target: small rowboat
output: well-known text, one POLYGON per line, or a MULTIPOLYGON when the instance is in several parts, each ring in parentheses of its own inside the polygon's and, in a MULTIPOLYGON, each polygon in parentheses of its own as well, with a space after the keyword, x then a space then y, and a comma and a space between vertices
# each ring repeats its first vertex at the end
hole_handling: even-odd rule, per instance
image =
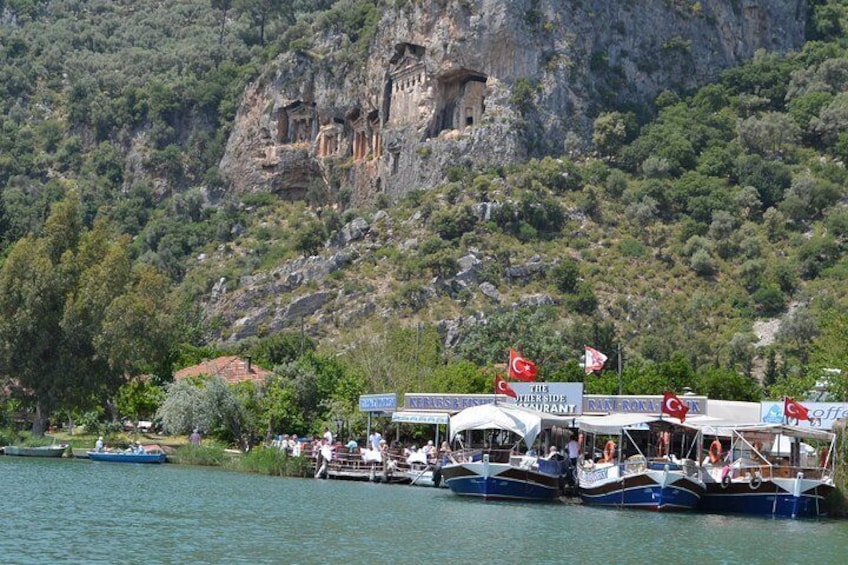
POLYGON ((124 463, 139 463, 156 464, 165 463, 166 459, 166 454, 160 450, 155 451, 147 451, 142 453, 134 452, 107 452, 87 451, 88 458, 95 461, 102 461, 124 463))
POLYGON ((5 454, 11 456, 38 457, 61 457, 69 446, 66 444, 58 444, 60 445, 39 446, 35 447, 17 446, 7 446, 3 449, 5 454))

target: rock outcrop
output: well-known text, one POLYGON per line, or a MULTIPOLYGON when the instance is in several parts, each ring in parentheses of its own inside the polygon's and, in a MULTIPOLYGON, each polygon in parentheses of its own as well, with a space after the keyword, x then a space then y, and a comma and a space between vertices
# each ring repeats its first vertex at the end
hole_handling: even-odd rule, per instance
POLYGON ((234 192, 271 191, 288 198, 302 198, 316 182, 331 192, 349 193, 355 202, 369 202, 382 192, 392 199, 414 188, 428 188, 444 181, 450 166, 492 167, 544 154, 561 155, 576 140, 586 146, 594 117, 607 109, 649 109, 656 95, 666 89, 685 90, 713 81, 719 72, 752 57, 756 50, 788 51, 802 44, 806 17, 805 0, 697 2, 670 0, 602 0, 563 2, 552 0, 426 0, 388 4, 365 60, 352 55, 348 38, 325 33, 310 50, 282 55, 245 93, 220 170, 234 192))

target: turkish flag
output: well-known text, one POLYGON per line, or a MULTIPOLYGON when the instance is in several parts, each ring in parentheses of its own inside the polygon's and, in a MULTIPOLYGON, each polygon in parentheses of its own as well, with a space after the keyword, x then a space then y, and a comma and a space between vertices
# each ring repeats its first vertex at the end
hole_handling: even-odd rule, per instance
POLYGON ((601 370, 608 358, 608 357, 601 352, 591 347, 584 345, 584 370, 587 375, 595 371, 601 370))
POLYGON ((690 408, 682 402, 673 392, 664 392, 663 401, 661 412, 670 415, 670 416, 679 418, 682 424, 685 420, 686 415, 690 408))
POLYGON ((784 406, 784 415, 788 418, 793 418, 797 420, 810 420, 807 408, 801 404, 786 396, 784 406))
POLYGON ((517 399, 517 394, 507 381, 501 376, 496 376, 494 383, 494 389, 496 394, 503 394, 517 399))
POLYGON ((526 382, 535 382, 537 371, 536 365, 532 362, 520 356, 514 349, 510 349, 509 374, 510 378, 526 382))

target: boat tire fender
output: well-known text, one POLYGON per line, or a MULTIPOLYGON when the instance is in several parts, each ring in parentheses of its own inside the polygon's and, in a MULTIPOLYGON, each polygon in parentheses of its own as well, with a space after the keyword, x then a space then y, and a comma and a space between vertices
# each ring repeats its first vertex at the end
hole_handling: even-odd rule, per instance
POLYGON ((723 476, 721 480, 721 488, 726 489, 731 485, 732 479, 729 473, 723 476))
POLYGON ((440 486, 442 478, 441 464, 436 464, 433 470, 433 485, 436 487, 440 486))
POLYGON ((751 490, 756 490, 761 486, 762 482, 762 480, 758 473, 756 474, 751 477, 749 484, 749 486, 751 490))

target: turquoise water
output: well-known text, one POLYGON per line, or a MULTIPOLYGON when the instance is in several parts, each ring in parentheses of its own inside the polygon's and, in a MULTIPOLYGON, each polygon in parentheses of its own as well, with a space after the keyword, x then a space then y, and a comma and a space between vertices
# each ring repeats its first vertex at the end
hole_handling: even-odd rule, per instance
POLYGON ((134 465, 72 460, 55 460, 0 457, 0 563, 190 563, 381 564, 506 563, 559 564, 578 559, 600 564, 609 563, 845 563, 848 552, 848 521, 824 520, 806 521, 690 514, 664 514, 583 507, 578 505, 486 502, 453 496, 448 490, 394 485, 253 476, 216 469, 170 465, 134 465))

